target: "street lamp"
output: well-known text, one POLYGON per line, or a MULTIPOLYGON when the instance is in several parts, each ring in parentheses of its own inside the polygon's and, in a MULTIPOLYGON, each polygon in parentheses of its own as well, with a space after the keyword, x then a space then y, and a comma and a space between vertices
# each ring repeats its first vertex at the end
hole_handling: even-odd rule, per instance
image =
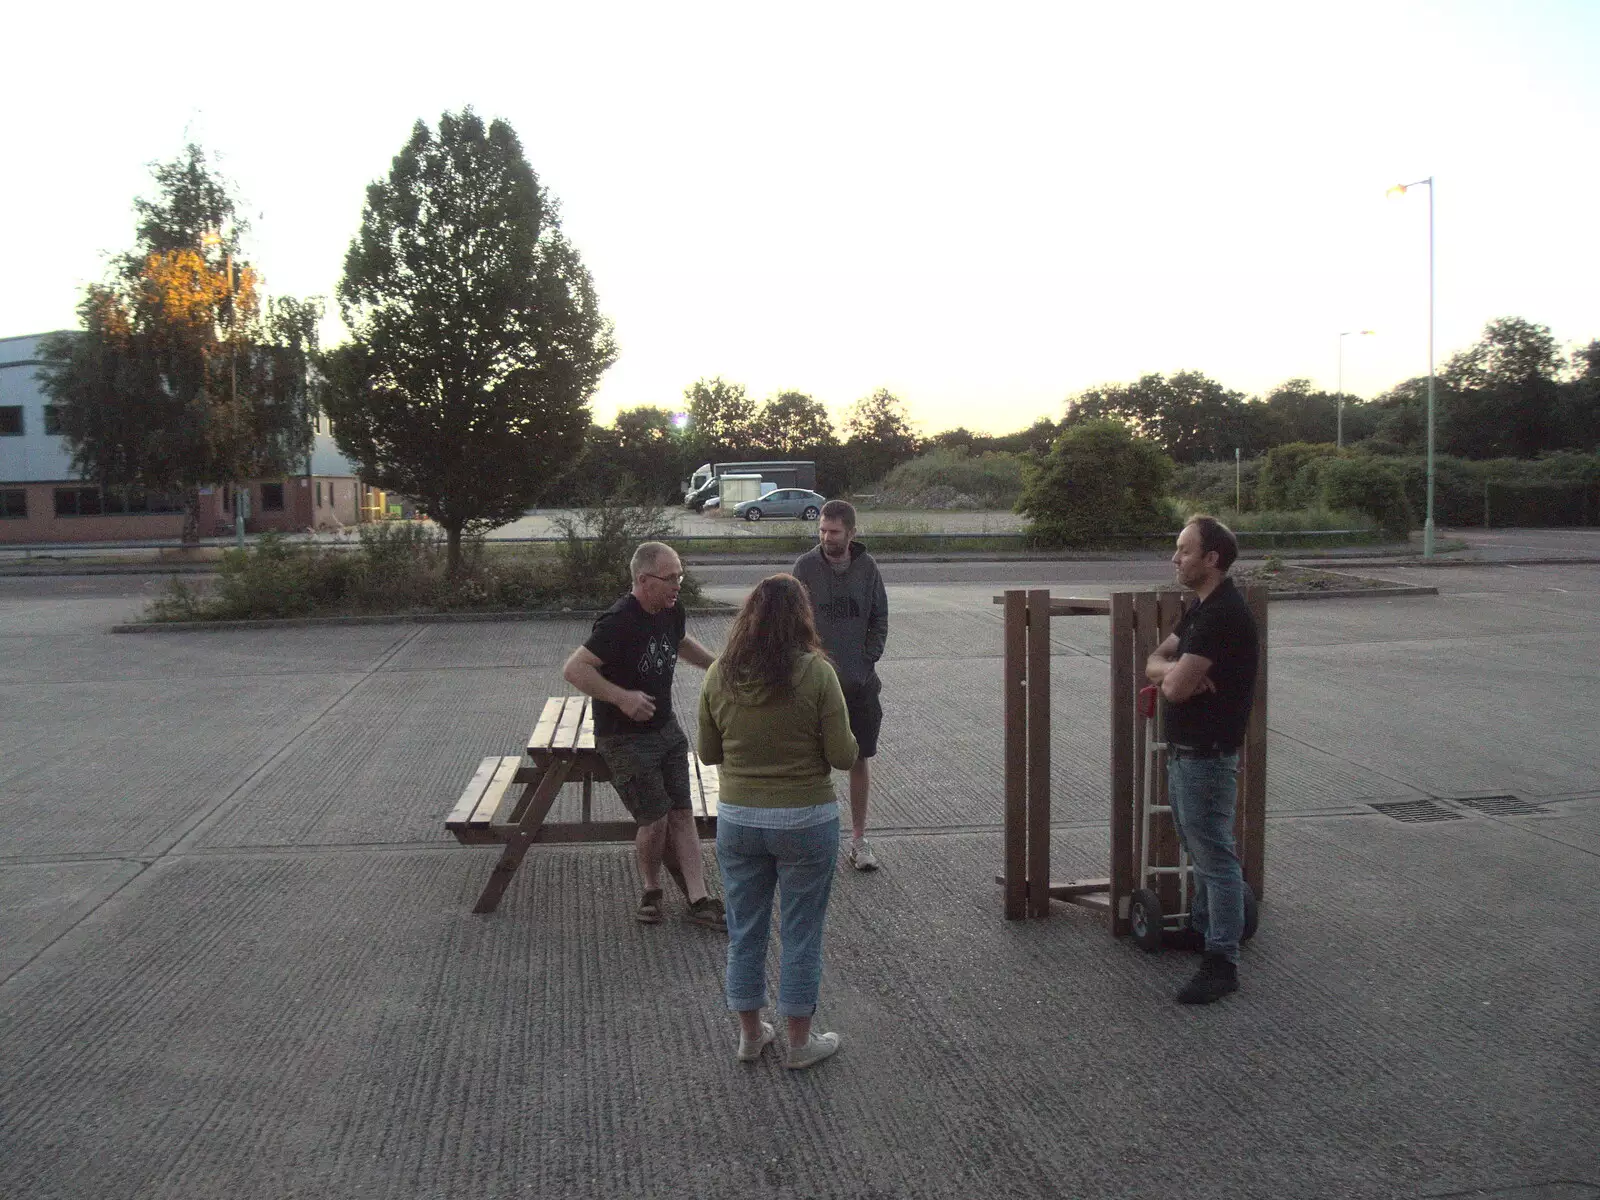
POLYGON ((1371 336, 1375 334, 1374 330, 1341 331, 1338 336, 1338 348, 1337 419, 1336 446, 1342 449, 1343 442, 1342 435, 1343 396, 1342 381, 1342 360, 1343 338, 1354 335, 1361 336, 1371 336))
POLYGON ((1413 183, 1397 185, 1388 189, 1387 196, 1403 195, 1410 187, 1427 185, 1429 194, 1428 225, 1429 263, 1429 321, 1428 348, 1429 368, 1427 397, 1426 516, 1424 528, 1424 558, 1432 558, 1434 554, 1435 410, 1434 333, 1434 180, 1431 176, 1413 183))
MULTIPOLYGON (((228 308, 228 323, 230 354, 230 401, 237 411, 237 384, 235 316, 234 272, 231 255, 231 248, 226 245, 219 227, 209 227, 202 233, 201 241, 204 246, 224 246, 225 264, 229 291, 228 308)), ((236 483, 234 489, 234 506, 236 545, 241 551, 244 547, 246 510, 248 502, 248 489, 241 490, 236 483)))

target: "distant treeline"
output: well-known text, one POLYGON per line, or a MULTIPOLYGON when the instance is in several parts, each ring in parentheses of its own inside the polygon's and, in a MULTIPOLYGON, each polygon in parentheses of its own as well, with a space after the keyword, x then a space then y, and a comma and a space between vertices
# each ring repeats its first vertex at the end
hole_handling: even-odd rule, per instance
MULTIPOLYGON (((667 407, 643 406, 622 411, 610 426, 591 425, 577 464, 552 490, 551 502, 586 503, 625 489, 642 499, 671 502, 694 467, 707 461, 792 457, 817 461, 819 489, 831 495, 872 490, 894 467, 930 450, 1041 455, 1063 431, 1086 421, 1113 418, 1160 447, 1178 465, 1228 461, 1236 455, 1251 461, 1285 445, 1343 443, 1369 454, 1410 458, 1425 453, 1427 377, 1409 379, 1372 400, 1343 395, 1321 391, 1303 379, 1289 380, 1259 399, 1228 388, 1198 372, 1186 371, 1084 390, 1068 399, 1060 422, 1042 418, 1026 429, 1006 435, 981 435, 959 427, 925 437, 915 435, 904 402, 883 388, 854 405, 837 431, 822 403, 801 392, 784 392, 758 404, 741 386, 716 378, 698 381, 686 390, 681 428, 667 407)), ((1435 375, 1436 453, 1461 460, 1532 459, 1562 451, 1600 451, 1600 339, 1591 341, 1564 360, 1549 329, 1512 316, 1491 322, 1476 345, 1449 358, 1435 375)), ((1477 511, 1483 510, 1483 480, 1449 484, 1452 510, 1475 488, 1477 511)))

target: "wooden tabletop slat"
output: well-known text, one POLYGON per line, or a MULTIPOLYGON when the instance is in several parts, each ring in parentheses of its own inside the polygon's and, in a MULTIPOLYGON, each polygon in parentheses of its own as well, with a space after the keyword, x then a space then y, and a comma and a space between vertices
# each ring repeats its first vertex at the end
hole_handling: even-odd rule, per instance
POLYGON ((593 719, 593 704, 591 700, 586 706, 575 744, 578 750, 593 750, 595 746, 595 739, 593 719))
POLYGON ((582 721, 588 706, 588 697, 579 696, 570 698, 562 712, 554 735, 550 744, 550 750, 554 753, 560 755, 573 753, 577 748, 576 743, 582 727, 582 721))
POLYGON ((562 712, 568 697, 555 696, 547 699, 537 722, 529 737, 528 746, 530 754, 547 751, 554 735, 562 712))

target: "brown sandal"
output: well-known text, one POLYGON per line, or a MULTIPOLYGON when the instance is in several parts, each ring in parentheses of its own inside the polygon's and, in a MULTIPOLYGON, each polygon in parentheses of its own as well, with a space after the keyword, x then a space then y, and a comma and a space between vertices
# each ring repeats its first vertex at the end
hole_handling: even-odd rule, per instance
POLYGON ((663 896, 662 888, 652 888, 644 891, 641 901, 636 911, 636 920, 642 923, 650 924, 659 923, 662 919, 661 905, 663 896))

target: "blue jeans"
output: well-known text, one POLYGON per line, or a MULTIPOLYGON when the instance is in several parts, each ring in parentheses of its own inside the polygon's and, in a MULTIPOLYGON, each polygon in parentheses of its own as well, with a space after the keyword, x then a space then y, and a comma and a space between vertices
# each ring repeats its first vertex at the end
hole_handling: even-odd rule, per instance
POLYGON ((823 928, 838 856, 839 822, 836 815, 826 821, 799 829, 762 829, 718 821, 717 856, 721 872, 729 940, 726 976, 727 1006, 732 1011, 753 1011, 767 1003, 766 960, 775 890, 781 898, 781 947, 778 1012, 785 1017, 810 1017, 816 1009, 821 980, 823 928))
POLYGON ((1238 755, 1233 753, 1214 758, 1170 757, 1168 763, 1168 794, 1181 840, 1194 866, 1194 893, 1191 904, 1190 924, 1206 938, 1206 950, 1237 962, 1244 921, 1244 884, 1234 836, 1238 755))

